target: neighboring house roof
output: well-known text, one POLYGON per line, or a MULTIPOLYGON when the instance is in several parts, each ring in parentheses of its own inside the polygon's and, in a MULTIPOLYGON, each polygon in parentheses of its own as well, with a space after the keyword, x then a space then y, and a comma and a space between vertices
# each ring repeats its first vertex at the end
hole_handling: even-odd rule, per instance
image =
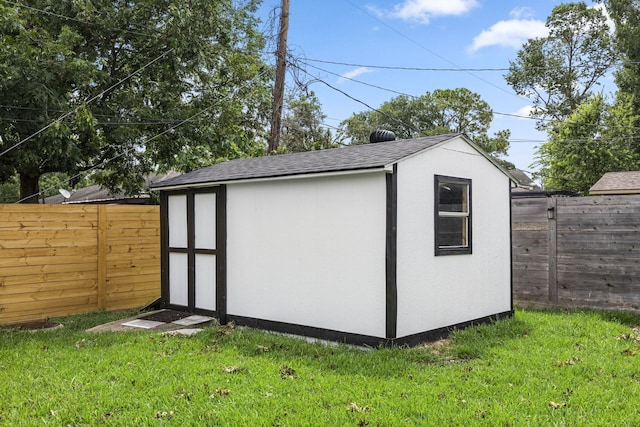
MULTIPOLYGON (((243 180, 273 178, 297 175, 364 170, 382 168, 391 165, 399 160, 411 155, 464 135, 457 133, 453 133, 406 140, 397 140, 298 153, 239 159, 217 164, 160 182, 151 186, 151 188, 166 188, 191 186, 201 184, 229 182, 243 180)), ((465 136, 465 141, 472 144, 465 136)))
POLYGON ((70 192, 70 197, 66 198, 61 194, 45 198, 44 204, 71 204, 94 203, 112 203, 135 204, 143 204, 150 198, 149 187, 154 183, 180 175, 174 171, 170 171, 163 174, 151 174, 145 179, 145 183, 140 193, 132 195, 127 195, 123 192, 113 193, 99 185, 94 185, 74 190, 70 192))
POLYGON ((509 172, 514 179, 517 187, 512 188, 512 191, 536 191, 541 189, 525 172, 517 168, 509 170, 509 172))
POLYGON ((640 171, 630 171, 626 172, 607 172, 590 188, 589 193, 591 195, 622 194, 640 194, 640 171))

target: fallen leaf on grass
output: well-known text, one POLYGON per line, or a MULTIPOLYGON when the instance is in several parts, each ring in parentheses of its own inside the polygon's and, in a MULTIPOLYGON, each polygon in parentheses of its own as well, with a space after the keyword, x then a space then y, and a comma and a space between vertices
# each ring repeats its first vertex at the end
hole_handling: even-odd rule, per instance
POLYGON ((297 376, 294 369, 286 365, 282 367, 281 366, 280 373, 281 378, 286 379, 293 379, 297 378, 297 376))
POLYGON ((360 406, 353 402, 348 405, 348 410, 350 410, 352 412, 370 412, 371 410, 371 408, 367 406, 360 406))
POLYGON ((629 333, 624 333, 618 336, 616 340, 630 340, 636 342, 640 342, 640 329, 638 328, 632 328, 631 332, 629 333))
POLYGON ((226 373, 234 374, 239 373, 245 371, 245 368, 240 367, 236 366, 230 366, 223 368, 223 370, 226 373))
POLYGON ((226 325, 218 327, 218 336, 227 336, 231 334, 235 328, 235 324, 234 322, 230 322, 226 324, 226 325))
POLYGON ((169 419, 173 417, 174 413, 174 411, 157 411, 155 415, 156 418, 165 418, 169 419))
POLYGON ((573 365, 579 361, 581 360, 577 357, 575 356, 563 362, 558 362, 558 366, 568 366, 573 365))
POLYGON ((550 403, 549 401, 549 406, 553 409, 557 409, 565 407, 567 407, 567 404, 563 402, 564 403, 560 403, 552 401, 550 403))
POLYGON ((622 354, 626 356, 633 356, 635 355, 635 351, 629 348, 622 351, 622 354))
POLYGON ((211 394, 209 398, 214 399, 219 396, 227 396, 231 393, 230 392, 228 389, 216 389, 214 394, 211 394))

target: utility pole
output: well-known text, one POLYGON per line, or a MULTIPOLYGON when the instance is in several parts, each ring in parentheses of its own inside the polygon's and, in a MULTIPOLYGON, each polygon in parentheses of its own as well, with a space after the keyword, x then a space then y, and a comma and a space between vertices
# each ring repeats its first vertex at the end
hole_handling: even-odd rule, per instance
POLYGON ((275 82, 274 86, 272 110, 271 129, 268 144, 268 153, 274 152, 279 145, 284 94, 284 85, 286 66, 287 36, 288 34, 289 8, 289 0, 282 0, 278 41, 276 57, 277 57, 275 82))

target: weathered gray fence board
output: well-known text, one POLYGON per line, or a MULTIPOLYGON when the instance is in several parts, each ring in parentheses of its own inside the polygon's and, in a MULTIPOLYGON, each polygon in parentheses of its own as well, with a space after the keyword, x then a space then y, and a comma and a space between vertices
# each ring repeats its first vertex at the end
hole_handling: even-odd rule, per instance
POLYGON ((613 309, 640 310, 640 195, 622 196, 566 197, 519 199, 512 200, 512 240, 514 301, 519 304, 543 306, 591 307, 613 309), (548 209, 553 209, 553 219, 548 219, 548 209))

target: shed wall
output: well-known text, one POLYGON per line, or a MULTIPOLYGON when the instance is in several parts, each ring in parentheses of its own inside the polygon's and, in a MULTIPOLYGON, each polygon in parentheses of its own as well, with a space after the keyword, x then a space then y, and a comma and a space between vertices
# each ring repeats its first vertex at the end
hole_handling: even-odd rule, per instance
POLYGON ((379 337, 385 336, 385 236, 386 206, 385 173, 378 172, 327 177, 229 184, 227 188, 227 275, 228 279, 227 311, 230 316, 240 316, 379 337))
POLYGON ((402 337, 485 317, 511 310, 510 219, 510 195, 508 178, 472 147, 458 139, 440 147, 404 160, 398 164, 398 238, 397 259, 398 313, 397 336, 402 337), (434 174, 472 179, 472 254, 435 256, 434 207, 434 174))

